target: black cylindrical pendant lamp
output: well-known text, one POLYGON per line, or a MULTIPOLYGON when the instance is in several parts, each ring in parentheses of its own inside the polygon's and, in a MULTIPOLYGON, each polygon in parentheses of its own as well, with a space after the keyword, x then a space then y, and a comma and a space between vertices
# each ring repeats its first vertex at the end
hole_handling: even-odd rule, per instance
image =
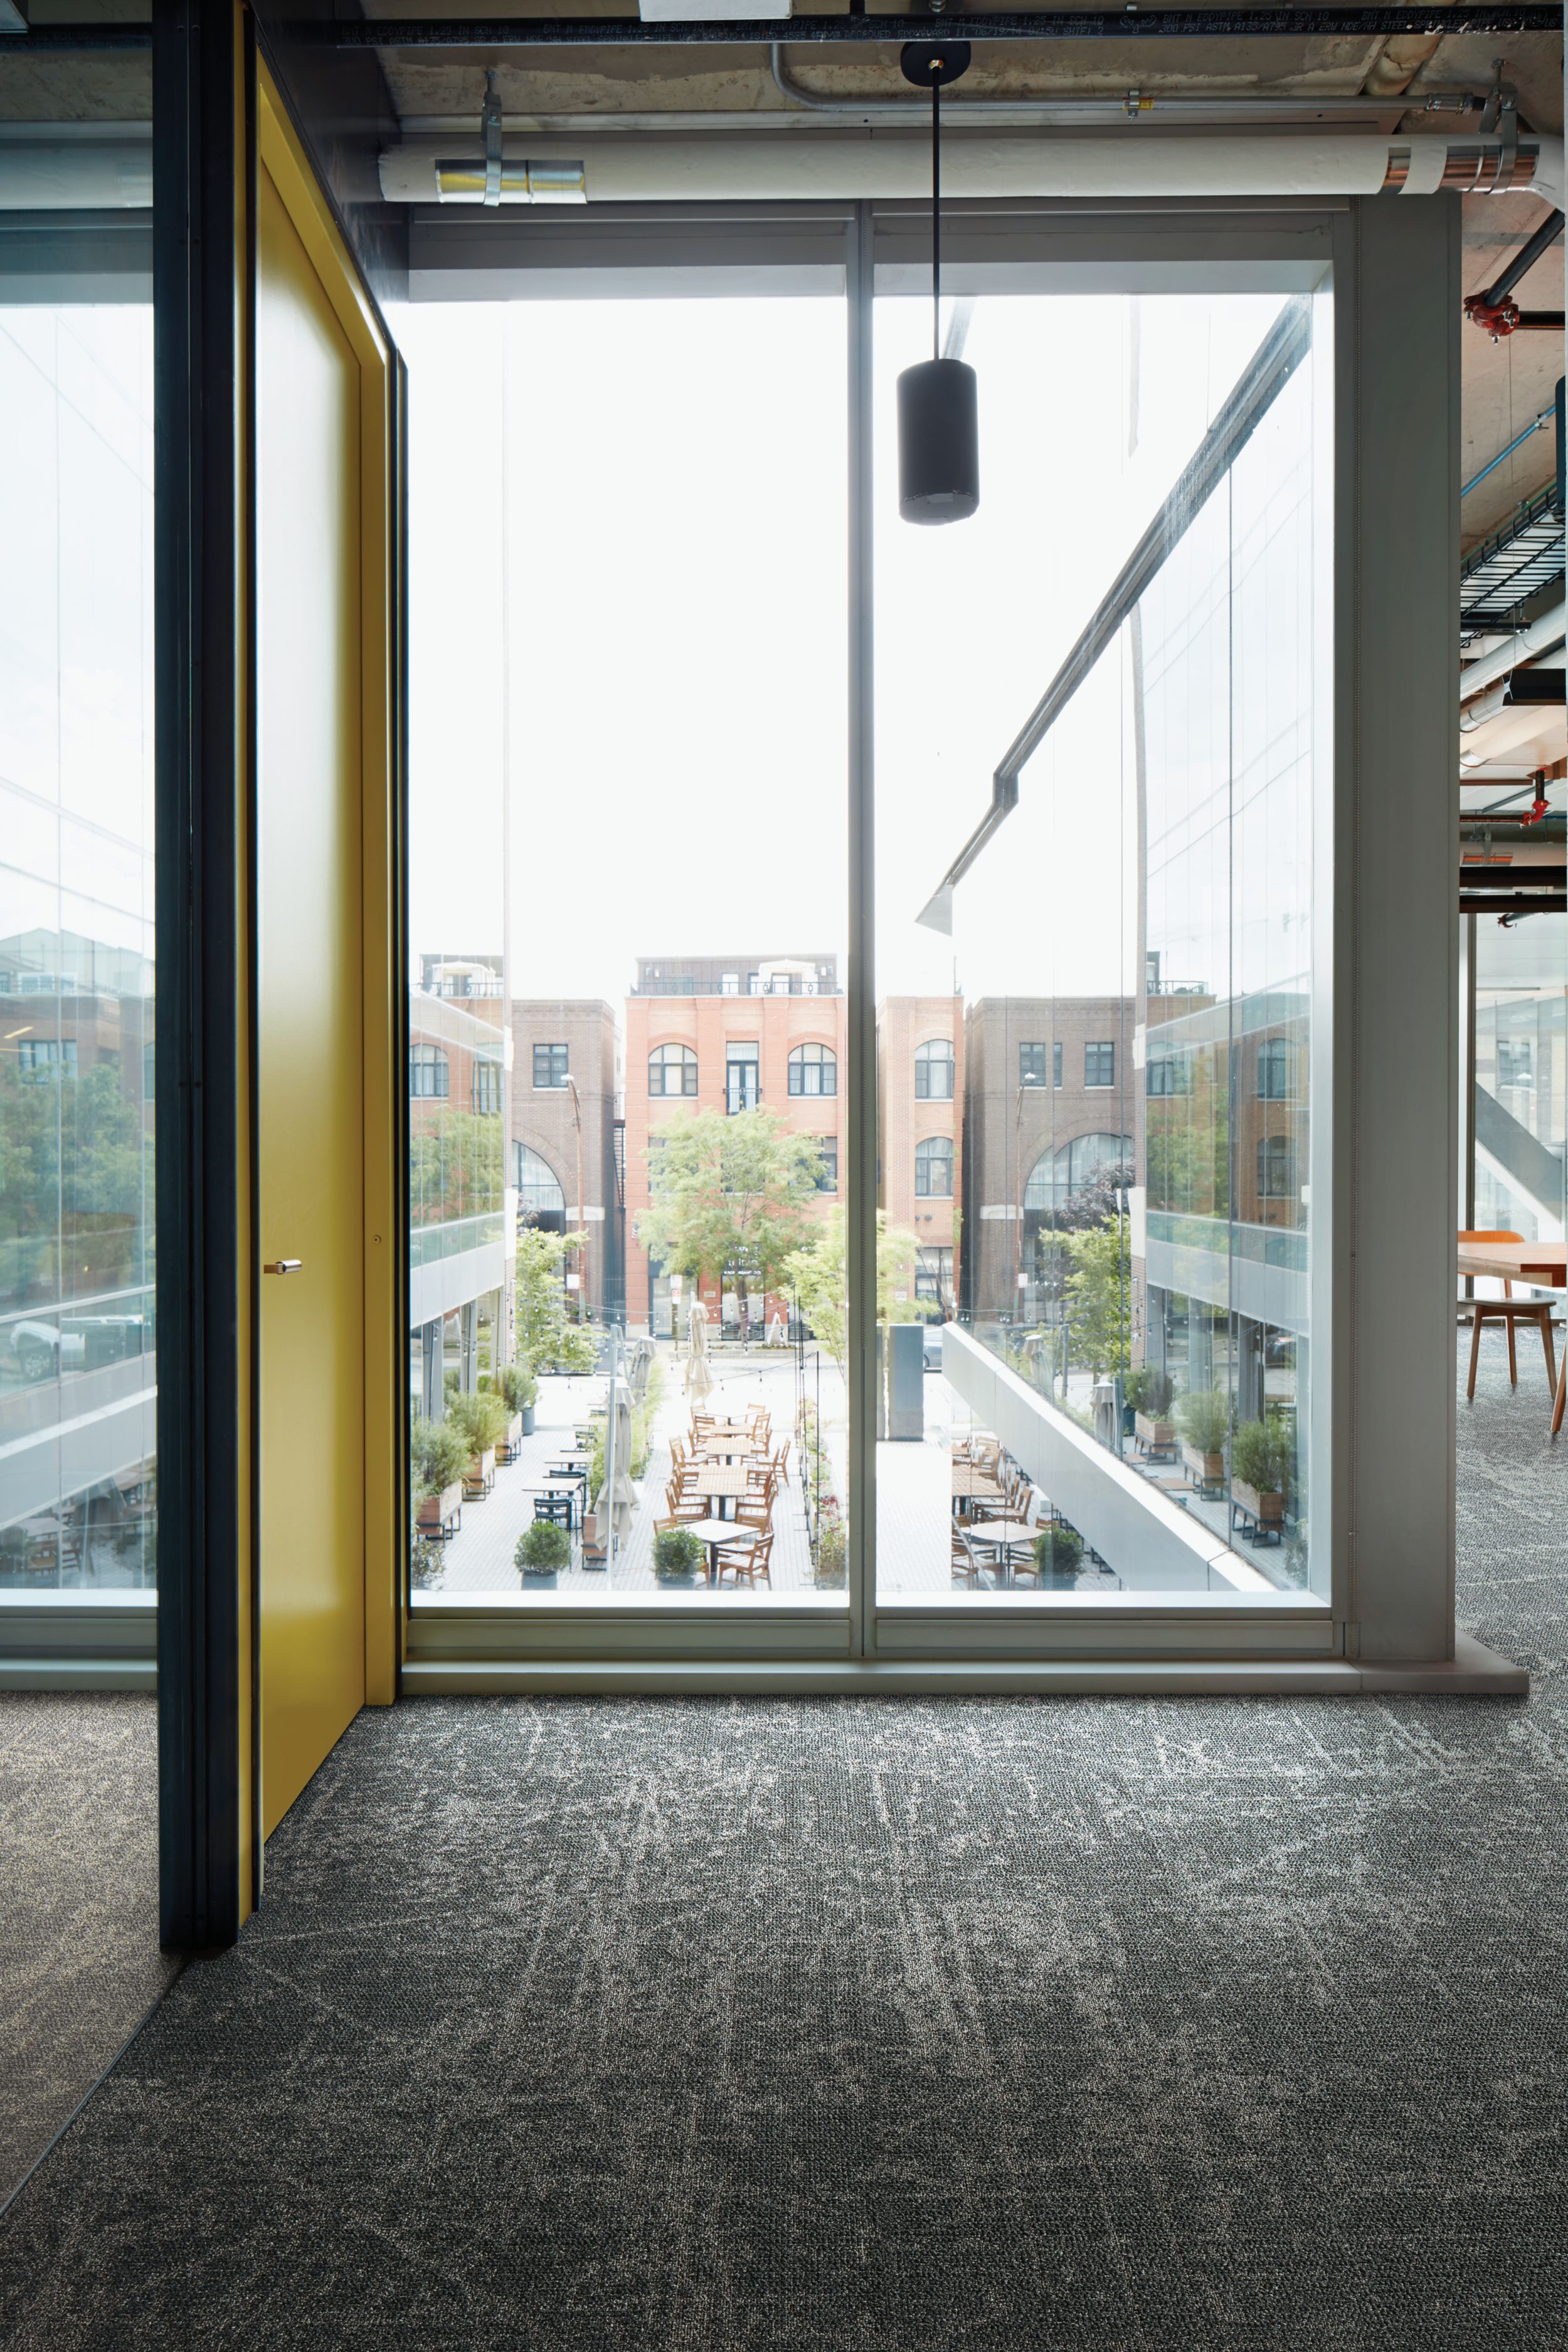
POLYGON ((897 381, 900 512, 905 521, 935 525, 973 516, 979 503, 977 380, 974 371, 962 360, 940 357, 908 367, 897 381))
POLYGON ((942 524, 973 516, 979 504, 977 381, 974 371, 960 359, 940 354, 941 249, 940 232, 940 96, 942 84, 958 79, 970 64, 971 49, 965 42, 907 43, 900 53, 901 72, 916 87, 930 87, 932 97, 932 359, 902 371, 897 383, 900 473, 900 509, 902 520, 920 524, 942 524))

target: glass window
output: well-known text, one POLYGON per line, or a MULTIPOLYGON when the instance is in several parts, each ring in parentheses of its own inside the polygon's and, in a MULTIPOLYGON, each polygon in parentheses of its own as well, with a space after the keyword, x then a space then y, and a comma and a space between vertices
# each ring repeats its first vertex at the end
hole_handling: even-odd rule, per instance
POLYGON ((1290 1137, 1272 1135, 1259 1139, 1257 1153, 1258 1194, 1265 1199, 1289 1199, 1295 1190, 1295 1167, 1294 1146, 1290 1137))
POLYGON ((756 1042, 740 1043, 731 1041, 726 1049, 726 1110, 731 1116, 756 1108, 760 1099, 759 1047, 756 1042))
POLYGON ((951 1314, 952 1307, 952 1273, 953 1253, 951 1246, 921 1244, 916 1257, 915 1295, 917 1298, 937 1302, 944 1318, 951 1314))
POLYGON ((1042 1155, 1032 1169, 1024 1194, 1025 1210, 1053 1211, 1068 1207, 1098 1190, 1123 1191, 1131 1181, 1133 1145, 1131 1136, 1105 1131, 1095 1131, 1077 1137, 1042 1155))
POLYGON ((473 1108, 479 1114, 499 1114, 502 1107, 502 1069, 499 1063, 485 1059, 479 1059, 475 1062, 473 1072, 473 1108))
MULTIPOLYGON (((149 303, 118 300, 100 279, 90 301, 73 301, 67 277, 36 282, 37 299, 0 309, 0 515, 5 517, 0 598, 0 1592, 152 1588, 156 1580, 153 1045, 155 1042, 153 586, 153 320, 149 303)), ((42 252, 50 231, 28 221, 28 246, 42 252)))
POLYGON ((837 1093, 837 1058, 832 1049, 818 1044, 805 1044, 793 1049, 789 1055, 787 1068, 787 1090, 791 1097, 833 1097, 837 1093))
POLYGON ((1146 1070, 1146 1093, 1151 1097, 1168 1097, 1186 1093, 1189 1089, 1190 1072, 1186 1057, 1179 1051, 1166 1047, 1150 1045, 1146 1070))
POLYGON ((410 1097, 419 1098, 446 1098, 449 1089, 449 1066, 447 1054, 438 1045, 415 1043, 410 1048, 410 1097))
POLYGON ((533 1075, 532 1083, 535 1090, 562 1089, 565 1087, 570 1069, 569 1048, 565 1043, 536 1044, 532 1050, 533 1075))
POLYGON ((1055 1041, 1052 1046, 1052 1082, 1054 1089, 1061 1089, 1063 1083, 1063 1048, 1060 1041, 1055 1041))
POLYGON ((520 1214, 535 1223, 545 1217, 560 1220, 563 1228, 565 1202, 563 1187, 546 1160, 521 1140, 514 1145, 514 1181, 519 1199, 520 1214))
POLYGON ((1038 1086, 1043 1087, 1046 1084, 1046 1059, 1047 1048, 1044 1043, 1022 1043, 1019 1047, 1019 1086, 1038 1086))
POLYGON ((1113 1042, 1103 1041, 1086 1043, 1084 1050, 1084 1082, 1086 1088, 1110 1088, 1115 1086, 1115 1047, 1113 1042))
POLYGON ((837 1192, 838 1183, 838 1138, 835 1135, 817 1138, 817 1143, 821 1166, 817 1182, 818 1190, 825 1192, 837 1192))
POLYGON ((919 1141, 915 1154, 915 1197, 920 1198, 952 1198, 953 1187, 953 1145, 951 1138, 938 1137, 919 1141))
POLYGON ((935 1039, 921 1045, 917 1050, 915 1057, 915 1099, 952 1100, 954 1095, 955 1060, 952 1040, 935 1039))
POLYGON ((648 1058, 648 1092, 650 1097, 676 1096, 696 1097, 699 1088, 698 1056, 690 1048, 679 1045, 667 1045, 654 1049, 648 1058))
POLYGON ((1258 1096, 1260 1100, 1287 1100, 1289 1091, 1289 1065, 1288 1042, 1282 1037, 1264 1039, 1258 1050, 1258 1096))

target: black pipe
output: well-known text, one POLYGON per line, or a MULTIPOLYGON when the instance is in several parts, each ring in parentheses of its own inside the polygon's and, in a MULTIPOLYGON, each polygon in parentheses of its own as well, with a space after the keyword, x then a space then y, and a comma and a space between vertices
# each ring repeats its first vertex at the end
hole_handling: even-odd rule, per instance
MULTIPOLYGON (((1563 232, 1564 217, 1563 211, 1553 211, 1533 234, 1495 282, 1486 289, 1481 300, 1489 307, 1500 304, 1563 232)), ((1532 319, 1539 314, 1526 313, 1521 315, 1532 319)))
MULTIPOLYGON (((1140 8, 986 13, 962 17, 963 37, 971 41, 1161 38, 1382 38, 1413 35, 1562 34, 1562 10, 1542 1, 1422 0, 1414 5, 1140 8)), ((914 21, 928 28, 936 21, 924 13, 864 14, 852 2, 850 14, 783 18, 646 22, 635 16, 587 18, 342 18, 298 28, 300 40, 337 48, 486 50, 521 47, 753 46, 781 41, 800 44, 900 42, 914 21)), ((0 35, 0 57, 64 51, 139 49, 151 45, 150 24, 47 24, 16 35, 0 35)))

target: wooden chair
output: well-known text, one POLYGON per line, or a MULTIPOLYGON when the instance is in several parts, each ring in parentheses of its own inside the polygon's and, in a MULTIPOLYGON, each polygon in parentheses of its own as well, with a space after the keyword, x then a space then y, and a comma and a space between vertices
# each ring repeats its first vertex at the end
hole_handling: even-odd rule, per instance
POLYGON ((754 1587, 758 1576, 771 1587, 771 1555, 773 1535, 771 1530, 746 1546, 721 1547, 717 1553, 716 1582, 722 1583, 727 1568, 738 1582, 742 1576, 754 1587))
POLYGON ((971 1588, 976 1585, 978 1575, 978 1562, 961 1528, 955 1524, 952 1529, 951 1543, 951 1572, 953 1582, 961 1581, 971 1588))
MULTIPOLYGON (((1471 1309, 1472 1337, 1467 1397, 1473 1402, 1480 1339, 1485 1322, 1500 1321, 1505 1325, 1511 1387, 1518 1387, 1515 1328, 1519 1320, 1533 1323, 1541 1333, 1551 1390, 1555 1402, 1558 1380, 1551 1320, 1555 1302, 1550 1298, 1514 1298, 1511 1279, 1504 1276, 1502 1299, 1476 1297, 1460 1303, 1471 1309)), ((1458 1237, 1460 1244, 1493 1243, 1521 1243, 1524 1237, 1516 1232, 1500 1229, 1461 1231, 1458 1237)))
POLYGON ((671 1524, 689 1524, 708 1517, 708 1506, 701 1498, 683 1494, 678 1486, 672 1485, 666 1489, 667 1507, 671 1524))

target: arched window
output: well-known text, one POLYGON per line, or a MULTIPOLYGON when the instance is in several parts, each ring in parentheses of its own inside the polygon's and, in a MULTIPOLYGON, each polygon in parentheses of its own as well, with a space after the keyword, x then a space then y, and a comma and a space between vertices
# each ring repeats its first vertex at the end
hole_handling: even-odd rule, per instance
POLYGON ((653 1050, 648 1059, 648 1092, 650 1097, 696 1097, 698 1092, 698 1057, 691 1048, 679 1045, 667 1045, 653 1050))
POLYGON ((1258 1055, 1258 1096, 1260 1100, 1286 1100, 1289 1095, 1289 1052, 1288 1041, 1283 1037, 1269 1037, 1259 1045, 1258 1055))
POLYGON ((954 1097, 955 1064, 952 1041, 943 1038, 931 1040, 921 1045, 915 1054, 915 1096, 917 1099, 951 1100, 954 1097))
POLYGON ((564 1216, 565 1202, 562 1186, 545 1160, 520 1140, 514 1144, 514 1173, 521 1213, 535 1219, 544 1215, 564 1216))
POLYGON ((1131 1164, 1133 1155, 1132 1138, 1099 1130, 1075 1139, 1053 1150, 1044 1152, 1035 1165, 1026 1185, 1023 1204, 1026 1210, 1046 1211, 1064 1206, 1106 1171, 1131 1164))
POLYGON ((426 1044, 416 1044, 410 1046, 409 1064, 409 1091, 411 1097, 428 1098, 447 1097, 449 1089, 449 1072, 447 1055, 440 1046, 426 1044))
POLYGON ((837 1055, 831 1048, 819 1044, 808 1044, 795 1047, 787 1059, 787 1092, 790 1097, 835 1097, 837 1093, 837 1055))
POLYGON ((915 1157, 915 1194, 921 1198, 952 1198, 953 1191, 953 1143, 950 1137, 933 1137, 917 1143, 915 1157))

